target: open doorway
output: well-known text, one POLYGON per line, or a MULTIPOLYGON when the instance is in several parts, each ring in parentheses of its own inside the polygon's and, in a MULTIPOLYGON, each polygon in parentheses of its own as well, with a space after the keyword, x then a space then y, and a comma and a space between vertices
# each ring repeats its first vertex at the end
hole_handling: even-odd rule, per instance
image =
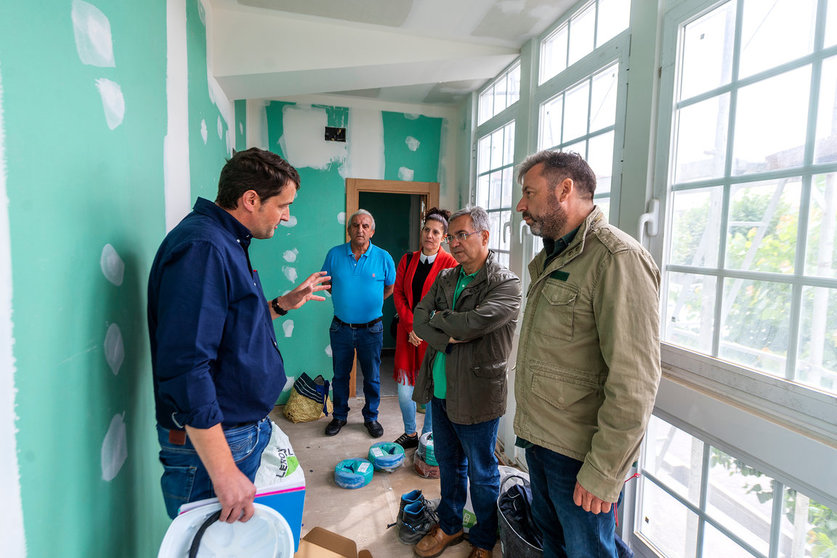
MULTIPOLYGON (((422 215, 430 207, 438 206, 439 194, 439 184, 435 182, 417 182, 359 179, 346 179, 346 211, 347 219, 360 208, 368 210, 376 220, 375 234, 372 240, 375 245, 388 251, 397 266, 400 259, 406 252, 417 250, 419 241, 419 227, 422 215)), ((384 333, 381 373, 381 395, 397 395, 396 387, 392 378, 392 357, 394 353, 395 341, 389 332, 395 309, 392 297, 384 301, 383 311, 384 333)), ((350 398, 356 395, 356 361, 350 377, 350 398)))

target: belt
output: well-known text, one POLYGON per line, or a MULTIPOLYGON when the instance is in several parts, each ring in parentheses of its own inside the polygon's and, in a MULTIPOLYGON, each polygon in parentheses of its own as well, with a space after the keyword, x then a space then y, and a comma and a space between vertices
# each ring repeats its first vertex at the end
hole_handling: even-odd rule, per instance
POLYGON ((335 316, 334 320, 343 325, 349 326, 350 328, 357 329, 367 328, 372 326, 382 321, 382 317, 378 317, 378 318, 367 323, 350 323, 344 322, 335 316))
MULTIPOLYGON (((185 445, 187 438, 186 430, 170 429, 168 431, 168 442, 174 445, 185 445)), ((239 428, 256 424, 261 421, 251 422, 240 423, 224 426, 222 424, 222 429, 225 431, 237 428, 239 428)))

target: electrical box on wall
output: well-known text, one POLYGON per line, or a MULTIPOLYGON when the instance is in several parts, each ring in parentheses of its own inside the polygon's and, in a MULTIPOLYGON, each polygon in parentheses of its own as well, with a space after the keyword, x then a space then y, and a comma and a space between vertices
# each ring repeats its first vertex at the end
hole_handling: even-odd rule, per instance
POLYGON ((329 127, 325 127, 325 132, 324 139, 327 141, 346 142, 346 128, 334 127, 329 127))

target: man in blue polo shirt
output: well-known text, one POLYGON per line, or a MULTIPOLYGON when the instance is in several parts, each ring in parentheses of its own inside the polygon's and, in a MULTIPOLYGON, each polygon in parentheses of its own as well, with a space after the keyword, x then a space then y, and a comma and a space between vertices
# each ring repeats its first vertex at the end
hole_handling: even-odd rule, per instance
POLYGON ((369 242, 375 231, 374 217, 367 211, 361 209, 351 216, 347 228, 350 238, 350 242, 333 247, 328 253, 322 268, 332 279, 331 290, 334 309, 334 318, 330 327, 330 338, 333 360, 334 377, 332 382, 334 406, 333 419, 324 430, 327 436, 336 435, 347 422, 350 375, 355 351, 362 371, 365 402, 362 412, 365 426, 372 437, 377 438, 383 436, 383 428, 377 420, 380 395, 380 367, 383 338, 382 309, 384 299, 393 293, 396 274, 395 265, 389 253, 369 242))
POLYGON ((300 181, 296 170, 276 154, 254 148, 235 153, 222 169, 215 203, 199 197, 193 209, 166 237, 156 255, 149 277, 147 314, 150 339, 160 459, 164 469, 161 484, 168 515, 174 519, 181 504, 217 496, 222 507, 220 519, 227 522, 246 521, 254 514, 255 474, 271 434, 271 424, 267 418, 287 380, 271 320, 312 300, 325 300, 315 293, 326 288, 322 283, 330 279, 321 272, 314 273, 294 290, 267 302, 257 272, 251 267, 248 249, 252 238, 270 239, 281 221, 286 221, 300 181))

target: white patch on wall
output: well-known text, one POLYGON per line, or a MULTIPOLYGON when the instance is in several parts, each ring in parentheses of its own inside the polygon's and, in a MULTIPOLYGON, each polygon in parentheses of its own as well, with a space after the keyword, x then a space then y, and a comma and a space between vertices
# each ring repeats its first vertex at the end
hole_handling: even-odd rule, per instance
POLYGON ((115 67, 110 25, 107 17, 95 6, 81 0, 73 0, 71 12, 76 46, 78 55, 83 64, 100 67, 115 67))
POLYGON ((221 116, 219 115, 217 119, 217 131, 219 139, 223 139, 223 122, 221 116))
POLYGON ((118 375, 121 366, 125 357, 123 339, 120 328, 116 323, 112 323, 108 328, 104 342, 104 351, 106 360, 114 375, 118 375))
POLYGON ((405 181, 412 181, 414 176, 414 170, 406 167, 400 167, 398 171, 398 176, 400 180, 405 181))
POLYGON ((297 279, 297 272, 296 268, 289 266, 283 266, 282 271, 286 278, 293 283, 295 283, 297 279))
POLYGON ((167 51, 166 72, 167 126, 164 142, 164 173, 165 215, 166 231, 173 229, 190 210, 191 202, 189 156, 188 83, 186 0, 167 0, 166 41, 167 51))
POLYGON ((112 130, 119 126, 123 122, 125 111, 125 103, 123 94, 120 85, 117 83, 105 78, 96 79, 96 86, 101 97, 104 112, 107 125, 112 130))
POLYGON ((239 133, 242 134, 244 133, 243 124, 244 123, 239 122, 239 133))
POLYGON ((114 415, 104 439, 101 449, 101 462, 102 476, 103 480, 109 482, 115 478, 121 469, 127 457, 127 451, 126 428, 124 420, 125 412, 114 415))
POLYGON ((26 556, 25 534, 23 524, 23 515, 21 499, 19 466, 17 457, 15 400, 17 392, 14 380, 16 370, 12 348, 14 343, 12 313, 12 270, 11 249, 5 162, 2 72, 0 72, 0 449, 0 493, 4 508, 0 512, 0 541, 2 541, 4 555, 14 558, 26 556))
POLYGON ((408 136, 405 140, 406 145, 407 145, 410 150, 416 152, 420 145, 420 141, 412 136, 408 136))
POLYGON ((283 254, 283 256, 284 260, 291 263, 295 261, 299 252, 297 248, 294 248, 290 250, 286 250, 283 254))
POLYGON ((283 134, 278 141, 287 160, 297 168, 309 168, 323 170, 336 163, 342 166, 345 162, 347 157, 346 143, 325 141, 324 136, 324 130, 327 125, 327 114, 325 109, 308 106, 288 105, 283 108, 283 134))
POLYGON ((416 120, 421 116, 420 114, 412 113, 404 113, 404 117, 409 120, 416 120))
POLYGON ((342 225, 345 225, 346 221, 346 212, 339 212, 337 216, 337 222, 342 225))
POLYGON ((342 178, 351 177, 359 177, 371 179, 383 179, 385 168, 384 137, 382 113, 380 110, 361 108, 350 108, 347 132, 348 160, 341 174, 342 178))
POLYGON ((294 320, 288 319, 282 323, 282 327, 285 337, 288 338, 292 337, 294 326, 294 320))
POLYGON ((328 345, 327 345, 325 349, 325 354, 326 352, 327 356, 332 357, 332 349, 330 344, 328 345))
POLYGON ((297 220, 296 216, 292 215, 290 215, 288 220, 286 221, 281 221, 280 224, 281 226, 290 228, 296 226, 297 224, 297 220))
POLYGON ((201 136, 204 143, 205 145, 207 142, 208 136, 208 132, 207 125, 205 119, 201 119, 201 136))
POLYGON ((283 393, 291 389, 295 381, 295 378, 290 376, 286 376, 286 382, 282 390, 283 393))
POLYGON ((124 262, 113 247, 108 243, 103 248, 100 259, 100 266, 103 274, 108 281, 117 286, 121 286, 124 275, 124 262))

